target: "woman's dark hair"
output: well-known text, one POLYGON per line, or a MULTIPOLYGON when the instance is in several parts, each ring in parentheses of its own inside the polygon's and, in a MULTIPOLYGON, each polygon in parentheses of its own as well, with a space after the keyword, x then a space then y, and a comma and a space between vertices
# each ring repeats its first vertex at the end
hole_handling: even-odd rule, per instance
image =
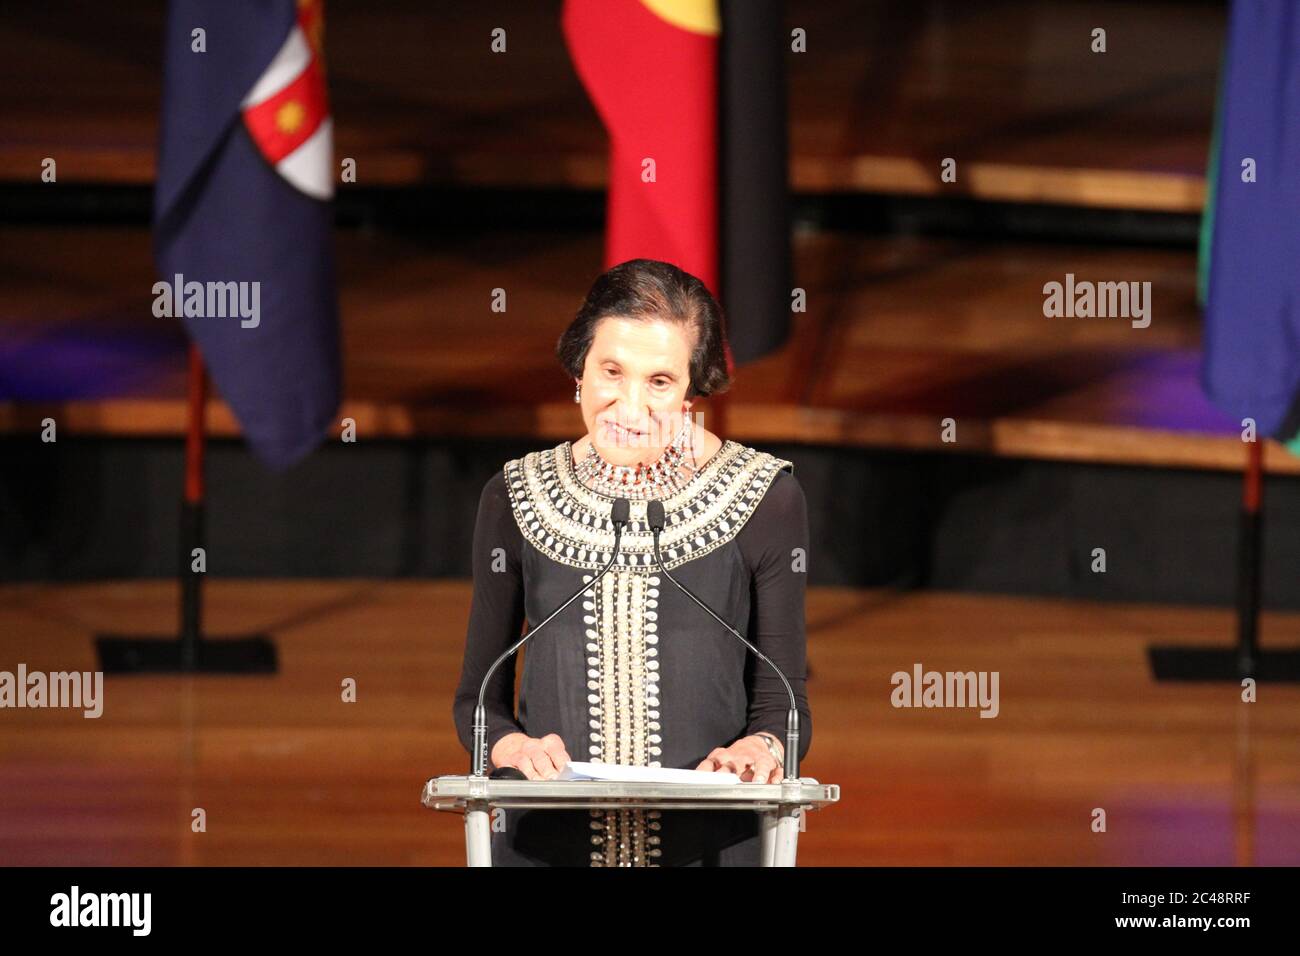
POLYGON ((701 280, 669 263, 650 259, 632 259, 614 266, 596 280, 576 316, 559 338, 556 352, 562 366, 572 378, 581 379, 597 324, 604 318, 614 316, 638 320, 659 319, 683 325, 693 334, 694 345, 689 362, 690 381, 686 397, 706 396, 725 391, 731 383, 726 364, 724 320, 721 307, 701 280))

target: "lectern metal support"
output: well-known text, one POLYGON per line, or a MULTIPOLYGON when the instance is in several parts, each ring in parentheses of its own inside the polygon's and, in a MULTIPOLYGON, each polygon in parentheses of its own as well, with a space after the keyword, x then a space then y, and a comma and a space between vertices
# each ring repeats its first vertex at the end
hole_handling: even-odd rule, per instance
POLYGON ((760 814, 761 866, 796 866, 798 836, 804 813, 839 801, 839 785, 824 785, 809 777, 772 784, 700 784, 559 780, 541 781, 496 779, 462 775, 448 775, 430 779, 424 786, 422 805, 431 809, 464 813, 468 866, 491 866, 491 810, 496 807, 530 809, 596 809, 725 810, 746 809, 760 814))

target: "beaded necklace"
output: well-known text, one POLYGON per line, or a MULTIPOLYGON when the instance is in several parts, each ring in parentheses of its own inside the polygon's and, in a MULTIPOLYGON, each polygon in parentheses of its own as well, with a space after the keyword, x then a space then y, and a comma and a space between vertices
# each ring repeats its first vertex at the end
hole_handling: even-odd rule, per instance
POLYGON ((690 434, 690 419, 686 417, 679 432, 657 460, 649 464, 617 465, 606 461, 596 449, 594 441, 590 442, 582 461, 575 463, 574 471, 578 478, 592 490, 607 497, 644 498, 660 498, 676 493, 690 480, 680 475, 680 469, 686 457, 685 447, 690 434))

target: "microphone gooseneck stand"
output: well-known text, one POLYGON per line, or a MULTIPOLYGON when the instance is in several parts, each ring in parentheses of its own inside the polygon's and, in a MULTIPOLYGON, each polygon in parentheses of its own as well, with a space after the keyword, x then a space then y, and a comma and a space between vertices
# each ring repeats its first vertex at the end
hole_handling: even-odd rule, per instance
POLYGON ((627 499, 619 498, 614 501, 611 514, 615 535, 614 548, 609 560, 592 582, 583 585, 539 624, 530 630, 513 645, 501 654, 488 669, 481 684, 473 720, 472 776, 485 777, 488 759, 487 734, 487 724, 484 700, 487 686, 496 669, 584 592, 595 585, 611 568, 616 560, 621 548, 621 534, 629 519, 630 505, 627 499))
POLYGON ((661 501, 652 499, 647 504, 647 521, 653 533, 654 557, 661 572, 678 588, 777 673, 784 685, 790 701, 786 725, 786 739, 784 753, 784 780, 796 782, 799 778, 799 757, 800 717, 795 696, 787 678, 778 666, 717 614, 710 607, 670 574, 664 566, 660 553, 659 536, 665 525, 665 511, 661 501))

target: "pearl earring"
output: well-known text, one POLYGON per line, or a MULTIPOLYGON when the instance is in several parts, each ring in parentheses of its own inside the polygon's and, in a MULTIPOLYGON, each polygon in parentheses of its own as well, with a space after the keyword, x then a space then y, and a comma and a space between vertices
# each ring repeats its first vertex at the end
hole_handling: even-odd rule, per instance
POLYGON ((578 382, 575 390, 574 399, 574 403, 580 403, 581 399, 581 384, 582 383, 578 382))

